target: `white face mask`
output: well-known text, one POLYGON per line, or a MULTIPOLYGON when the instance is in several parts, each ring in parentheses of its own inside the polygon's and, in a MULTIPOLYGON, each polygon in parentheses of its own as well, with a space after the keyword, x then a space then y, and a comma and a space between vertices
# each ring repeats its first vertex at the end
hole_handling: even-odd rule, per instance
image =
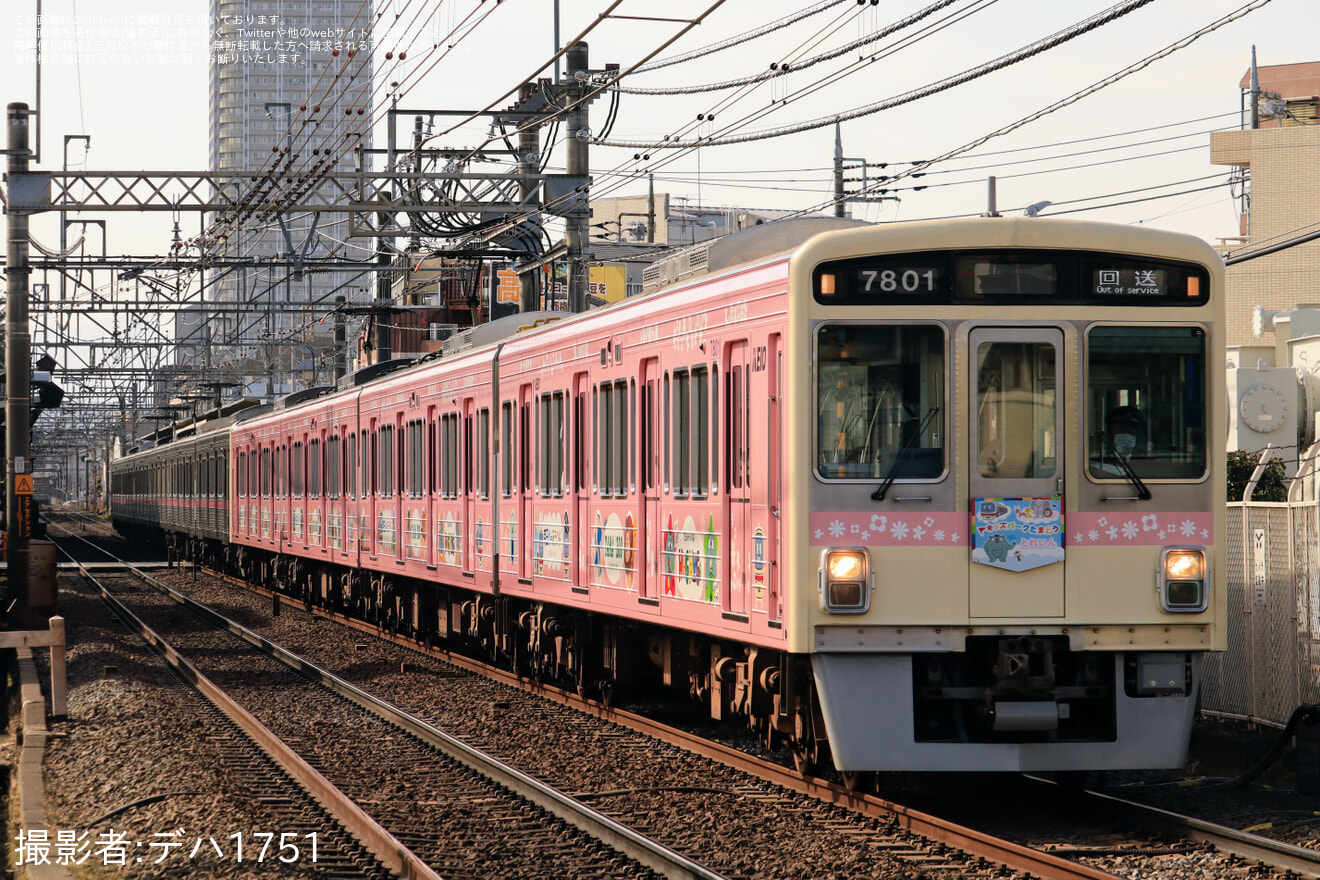
POLYGON ((1126 457, 1134 451, 1136 444, 1136 438, 1135 434, 1125 433, 1115 435, 1113 442, 1114 447, 1118 454, 1126 457))

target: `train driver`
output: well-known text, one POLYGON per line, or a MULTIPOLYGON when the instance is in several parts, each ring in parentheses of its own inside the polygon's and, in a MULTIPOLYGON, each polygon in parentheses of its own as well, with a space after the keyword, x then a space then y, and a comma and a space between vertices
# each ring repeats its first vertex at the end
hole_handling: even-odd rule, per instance
POLYGON ((1092 459, 1091 472, 1095 474, 1126 476, 1126 471, 1122 464, 1128 463, 1137 445, 1137 437, 1141 423, 1141 413, 1137 407, 1124 405, 1112 408, 1106 415, 1104 440, 1092 459))

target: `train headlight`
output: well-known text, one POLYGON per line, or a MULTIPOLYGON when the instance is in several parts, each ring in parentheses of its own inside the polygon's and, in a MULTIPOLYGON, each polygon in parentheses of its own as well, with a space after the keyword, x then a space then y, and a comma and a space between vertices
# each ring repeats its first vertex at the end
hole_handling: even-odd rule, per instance
POLYGON ((1208 605, 1207 573, 1205 551, 1201 548, 1167 547, 1162 549, 1159 576, 1159 590, 1161 606, 1164 611, 1172 613, 1196 613, 1204 611, 1208 605))
POLYGON ((830 548, 823 552, 820 573, 820 591, 822 608, 829 613, 863 613, 868 610, 871 588, 871 575, 868 552, 863 548, 830 548))

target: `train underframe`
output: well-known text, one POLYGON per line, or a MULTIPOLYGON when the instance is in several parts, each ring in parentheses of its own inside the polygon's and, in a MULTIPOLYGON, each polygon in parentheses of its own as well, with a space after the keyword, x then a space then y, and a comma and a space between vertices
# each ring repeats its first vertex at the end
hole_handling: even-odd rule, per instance
MULTIPOLYGON (((789 746, 802 772, 834 763, 851 786, 877 766, 911 769, 964 769, 1092 769, 1132 763, 1125 755, 1134 730, 1169 741, 1169 725, 1189 728, 1195 699, 1195 655, 1171 654, 1157 659, 1177 682, 1146 693, 1138 683, 1137 666, 1151 658, 1135 653, 1070 652, 1066 638, 1025 635, 970 639, 966 651, 907 655, 798 655, 518 597, 498 596, 239 546, 172 536, 172 556, 266 585, 309 608, 341 613, 423 644, 461 646, 526 678, 575 688, 580 696, 612 705, 620 688, 662 687, 685 694, 715 721, 743 720, 768 747, 789 746), (829 728, 865 738, 831 745, 825 732, 829 728), (831 701, 831 691, 847 696, 831 701)), ((1177 766, 1179 738, 1173 734, 1173 748, 1160 766, 1177 766)))

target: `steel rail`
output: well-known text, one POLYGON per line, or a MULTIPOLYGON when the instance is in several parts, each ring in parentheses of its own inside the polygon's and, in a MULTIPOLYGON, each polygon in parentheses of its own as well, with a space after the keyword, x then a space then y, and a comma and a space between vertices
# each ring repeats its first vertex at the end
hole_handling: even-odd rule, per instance
MULTIPOLYGON (((409 639, 343 615, 312 608, 312 613, 439 659, 539 697, 549 699, 650 736, 793 791, 875 817, 896 820, 902 829, 1044 880, 1115 880, 1115 875, 998 838, 876 796, 853 792, 826 780, 802 776, 785 767, 653 721, 641 715, 588 701, 569 691, 519 678, 514 674, 439 648, 426 648, 409 639)), ((236 586, 269 596, 270 592, 228 576, 207 571, 236 586)))
POLYGON ((1320 853, 1295 845, 1252 834, 1159 808, 1126 800, 1113 795, 1088 790, 1085 797, 1096 800, 1098 806, 1130 816, 1140 816, 1141 823, 1214 845, 1217 849, 1305 877, 1320 878, 1320 853))
POLYGON ((134 614, 80 564, 78 573, 101 594, 102 599, 125 624, 156 649, 166 661, 227 717, 237 725, 274 761, 303 787, 305 791, 344 826, 345 830, 376 856, 385 867, 406 880, 444 880, 440 876, 265 726, 212 682, 159 635, 134 614))
POLYGON ((535 805, 663 876, 677 880, 728 880, 723 876, 557 790, 378 698, 188 597, 125 561, 126 569, 188 609, 364 709, 393 724, 535 805))

